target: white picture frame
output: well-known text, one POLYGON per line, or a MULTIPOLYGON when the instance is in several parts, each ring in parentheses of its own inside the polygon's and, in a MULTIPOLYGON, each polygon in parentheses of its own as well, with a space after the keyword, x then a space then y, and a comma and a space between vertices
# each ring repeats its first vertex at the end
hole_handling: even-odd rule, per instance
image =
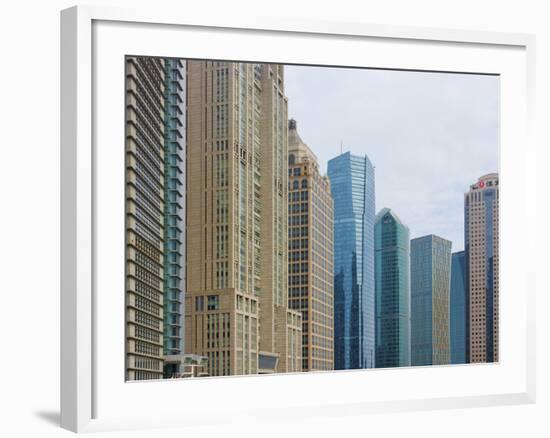
POLYGON ((268 18, 249 20, 241 17, 193 16, 181 10, 143 9, 79 6, 61 12, 61 427, 77 432, 199 424, 215 417, 220 423, 239 416, 273 419, 281 415, 304 417, 427 409, 530 403, 535 401, 535 269, 512 253, 534 252, 535 230, 527 226, 520 237, 514 231, 521 223, 535 223, 535 209, 513 208, 511 199, 534 205, 536 147, 533 136, 535 38, 531 35, 439 29, 268 18), (113 81, 122 64, 121 54, 133 54, 349 65, 350 46, 370 51, 372 61, 357 60, 359 66, 500 74, 502 79, 501 138, 501 252, 502 349, 500 364, 336 372, 269 376, 253 376, 169 382, 124 382, 123 369, 115 341, 123 348, 123 307, 118 308, 116 299, 110 307, 104 285, 120 285, 121 278, 108 270, 118 267, 108 258, 120 256, 123 247, 105 252, 117 231, 103 215, 113 206, 118 211, 117 190, 110 196, 108 188, 117 184, 122 168, 103 146, 112 138, 111 145, 120 144, 122 157, 123 106, 118 106, 124 94, 113 81), (287 401, 284 391, 297 385, 308 395, 298 400, 287 401), (180 49, 172 41, 179 34, 184 38, 193 38, 194 46, 180 49), (151 401, 160 396, 179 401, 169 410, 151 401), (251 38, 270 44, 230 44, 251 38), (229 406, 225 397, 238 391, 237 402, 229 406), (134 404, 138 394, 143 394, 144 406, 134 404), (111 344, 105 333, 116 333, 111 344), (274 47, 273 41, 281 41, 281 48, 274 47), (216 391, 216 401, 208 397, 216 391))

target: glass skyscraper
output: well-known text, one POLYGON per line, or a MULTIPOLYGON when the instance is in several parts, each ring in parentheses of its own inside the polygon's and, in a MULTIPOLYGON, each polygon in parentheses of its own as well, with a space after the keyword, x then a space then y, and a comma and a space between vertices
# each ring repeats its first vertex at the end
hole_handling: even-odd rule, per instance
POLYGON ((347 369, 370 368, 375 367, 374 322, 374 231, 375 209, 375 181, 374 168, 367 156, 356 156, 348 152, 329 160, 327 171, 330 181, 332 195, 334 203, 334 369, 347 369))
POLYGON ((376 356, 375 360, 377 368, 410 366, 410 279, 409 275, 410 263, 410 252, 409 229, 397 216, 392 210, 385 208, 376 215, 375 230, 375 238, 376 302, 375 306, 376 320, 376 356))
POLYGON ((180 59, 166 59, 164 63, 165 74, 164 105, 165 114, 164 123, 165 150, 164 159, 164 201, 164 320, 164 377, 170 377, 183 371, 181 364, 181 356, 184 352, 183 342, 184 338, 184 323, 185 245, 185 180, 185 71, 184 62, 180 59))
POLYGON ((452 253, 451 268, 450 308, 450 342, 451 364, 461 364, 467 362, 467 335, 468 325, 467 320, 468 316, 467 309, 467 290, 465 282, 465 251, 452 253))
POLYGON ((450 287, 451 253, 452 242, 435 235, 427 235, 411 240, 411 366, 448 364, 450 360, 449 355, 449 303, 450 287))

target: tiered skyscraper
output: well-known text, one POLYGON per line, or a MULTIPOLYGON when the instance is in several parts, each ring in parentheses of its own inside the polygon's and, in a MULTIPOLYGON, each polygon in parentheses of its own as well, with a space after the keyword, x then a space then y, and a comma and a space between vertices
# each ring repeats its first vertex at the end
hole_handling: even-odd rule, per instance
POLYGON ((499 331, 499 199, 498 174, 492 173, 480 177, 478 181, 470 186, 469 192, 465 193, 465 240, 466 282, 469 289, 469 301, 468 305, 469 317, 469 362, 497 362, 499 358, 498 337, 499 331))
POLYGON ((384 208, 377 214, 375 229, 376 275, 376 368, 410 366, 410 252, 409 229, 391 209, 384 208))
POLYGON ((233 375, 263 372, 301 371, 301 314, 287 308, 285 272, 287 267, 286 238, 287 208, 287 176, 286 99, 283 92, 283 66, 209 61, 187 61, 188 67, 187 244, 186 336, 185 351, 209 357, 209 375, 233 375), (271 262, 262 258, 262 245, 269 245, 271 262))
POLYGON ((328 161, 328 173, 334 205, 334 369, 350 369, 371 368, 375 366, 374 297, 375 288, 374 279, 374 233, 375 211, 375 185, 374 168, 367 156, 355 156, 347 152, 328 161))
POLYGON ((452 253, 451 266, 450 312, 450 340, 451 364, 461 364, 466 363, 468 355, 467 334, 469 324, 467 319, 468 315, 467 309, 468 299, 468 290, 465 283, 466 276, 465 269, 465 251, 452 253))
POLYGON ((415 366, 448 364, 450 360, 449 343, 449 306, 452 242, 434 235, 428 235, 411 240, 411 365, 415 366))
POLYGON ((159 379, 163 377, 163 329, 164 281, 165 260, 164 249, 165 175, 165 123, 165 99, 164 95, 165 81, 165 61, 158 58, 127 57, 126 62, 126 376, 128 380, 159 379))
POLYGON ((302 367, 304 371, 333 369, 333 204, 328 178, 320 174, 318 161, 315 155, 299 136, 295 120, 289 120, 288 168, 289 180, 288 204, 289 214, 288 240, 289 254, 289 265, 288 290, 290 307, 302 312, 302 367))

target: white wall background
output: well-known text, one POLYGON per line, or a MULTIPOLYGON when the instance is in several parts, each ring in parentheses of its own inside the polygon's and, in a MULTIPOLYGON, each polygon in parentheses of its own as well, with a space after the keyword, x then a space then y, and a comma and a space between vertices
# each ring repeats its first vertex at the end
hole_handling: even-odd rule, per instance
MULTIPOLYGON (((10 1, 2 3, 1 34, 0 102, 2 110, 0 176, 0 331, 2 341, 0 345, 0 435, 8 437, 35 437, 68 436, 69 432, 58 429, 59 379, 59 49, 59 10, 73 5, 73 1, 57 0, 10 1)), ((547 213, 550 107, 550 35, 549 16, 545 1, 529 0, 504 2, 496 0, 413 0, 359 0, 317 1, 278 0, 272 3, 259 0, 152 1, 128 0, 124 1, 95 1, 99 4, 175 6, 227 14, 273 15, 324 20, 361 21, 382 24, 413 25, 533 33, 537 35, 537 122, 539 149, 537 164, 539 200, 538 215, 542 233, 547 229, 544 219, 547 213)), ((550 436, 549 332, 550 328, 545 309, 550 307, 547 284, 538 279, 538 401, 535 405, 336 418, 316 418, 305 421, 282 421, 276 424, 233 424, 220 430, 209 426, 200 429, 128 432, 111 433, 111 437, 136 436, 159 437, 169 433, 184 436, 287 436, 337 437, 350 436, 390 437, 395 436, 449 437, 478 436, 550 436)), ((538 241, 538 254, 528 254, 540 272, 546 272, 550 258, 541 250, 550 246, 547 232, 538 241)))

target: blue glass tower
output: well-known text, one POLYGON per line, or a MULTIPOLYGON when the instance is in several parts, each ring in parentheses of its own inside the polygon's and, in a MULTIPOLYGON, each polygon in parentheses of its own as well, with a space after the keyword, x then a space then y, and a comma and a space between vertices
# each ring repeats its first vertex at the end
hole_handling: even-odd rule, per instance
POLYGON ((374 233, 375 207, 375 181, 374 168, 367 156, 356 156, 347 152, 334 158, 328 162, 328 173, 334 205, 334 369, 348 369, 371 368, 375 366, 374 323, 374 233))
POLYGON ((163 333, 165 361, 164 366, 164 376, 168 377, 181 372, 181 356, 184 352, 184 327, 185 241, 185 180, 185 68, 181 59, 165 59, 164 122, 165 149, 164 154, 164 265, 164 310, 163 333))
POLYGON ((448 364, 450 360, 449 353, 449 307, 452 242, 434 235, 427 235, 411 240, 411 366, 448 364))
POLYGON ((410 252, 409 229, 397 216, 392 210, 385 208, 376 215, 375 230, 375 245, 376 299, 375 307, 376 319, 376 356, 375 360, 377 368, 410 366, 410 252))
POLYGON ((467 309, 467 291, 465 281, 465 252, 461 251, 452 254, 451 270, 450 307, 450 340, 451 364, 462 364, 467 362, 467 320, 468 316, 467 309))

